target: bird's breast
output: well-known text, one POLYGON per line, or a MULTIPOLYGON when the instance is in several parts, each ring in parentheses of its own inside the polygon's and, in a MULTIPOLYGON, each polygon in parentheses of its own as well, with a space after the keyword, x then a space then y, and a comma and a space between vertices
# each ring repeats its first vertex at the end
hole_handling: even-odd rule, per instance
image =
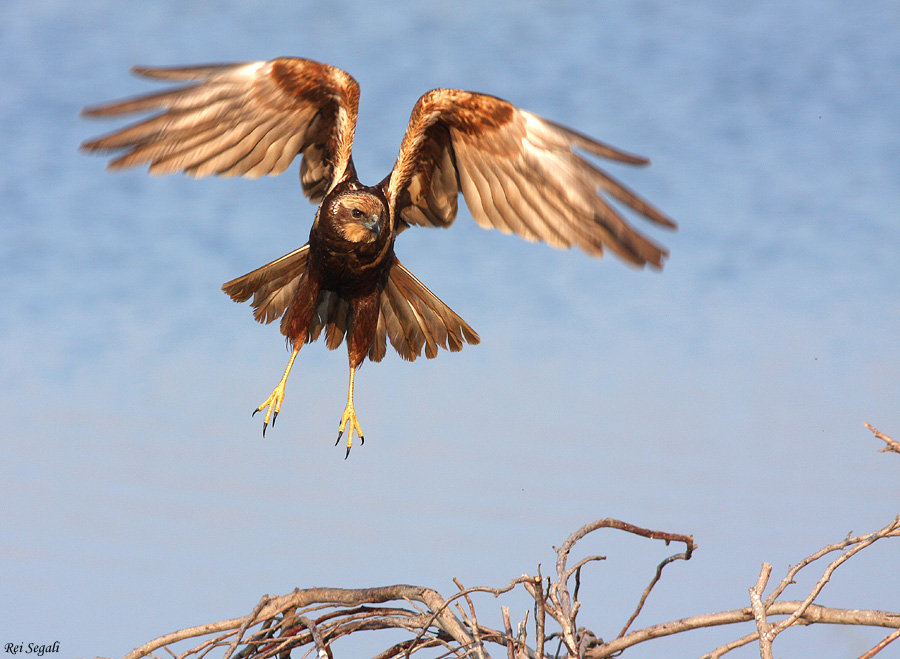
POLYGON ((377 288, 382 287, 388 270, 393 260, 392 245, 383 245, 379 242, 361 245, 341 240, 325 240, 310 242, 310 264, 321 280, 323 289, 332 290, 344 297, 352 297, 366 294, 377 288))

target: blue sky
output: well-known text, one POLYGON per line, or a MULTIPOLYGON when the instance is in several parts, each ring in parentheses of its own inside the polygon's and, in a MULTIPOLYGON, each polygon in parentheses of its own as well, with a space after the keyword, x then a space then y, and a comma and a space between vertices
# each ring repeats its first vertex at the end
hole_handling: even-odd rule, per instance
MULTIPOLYGON (((63 656, 119 656, 146 640, 177 628, 242 615, 263 595, 314 585, 357 587, 407 582, 450 592, 454 575, 467 584, 499 585, 556 559, 551 548, 582 524, 602 516, 694 536, 701 548, 690 563, 672 565, 638 624, 742 606, 764 560, 780 571, 825 544, 884 525, 900 511, 896 456, 882 455, 863 421, 899 436, 900 188, 897 128, 900 123, 900 15, 892 3, 760 2, 742 6, 714 2, 498 3, 338 3, 326 12, 310 3, 34 3, 12 0, 0 12, 0 117, 6 137, 0 171, 0 440, 0 493, 4 501, 0 562, 5 588, 0 643, 60 640, 63 656), (278 381, 287 356, 276 327, 255 325, 248 308, 228 301, 219 285, 303 244, 315 209, 300 196, 296 165, 281 177, 257 181, 150 177, 140 171, 108 175, 102 159, 79 154, 76 145, 106 128, 78 118, 80 107, 153 88, 128 75, 128 67, 262 59, 281 55, 307 56, 345 68, 361 82, 362 94, 354 158, 364 182, 378 182, 391 167, 412 105, 422 92, 441 85, 487 92, 654 161, 650 168, 611 167, 611 172, 680 222, 677 234, 645 229, 673 253, 663 273, 635 270, 610 257, 600 261, 478 229, 464 208, 450 231, 407 230, 396 244, 402 262, 478 331, 483 344, 409 365, 395 356, 361 369, 356 406, 368 440, 346 460, 333 443, 346 392, 346 353, 308 345, 297 360, 277 427, 263 440, 251 412, 278 381)), ((665 549, 608 534, 585 543, 584 553, 605 553, 610 560, 590 568, 581 623, 606 636, 618 630, 665 549)), ((839 570, 822 601, 835 606, 897 609, 898 575, 884 567, 897 548, 875 547, 839 570)), ((881 637, 880 631, 804 629, 780 641, 783 654, 861 653, 881 637)), ((633 653, 638 658, 667 648, 694 657, 750 630, 720 630, 633 653)))

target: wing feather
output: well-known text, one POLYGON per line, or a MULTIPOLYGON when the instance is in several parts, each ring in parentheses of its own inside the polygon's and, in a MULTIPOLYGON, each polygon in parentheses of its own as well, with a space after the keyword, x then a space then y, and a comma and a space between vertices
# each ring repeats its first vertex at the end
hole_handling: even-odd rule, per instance
POLYGON ((381 300, 379 318, 378 324, 381 325, 383 320, 387 339, 390 339, 391 344, 401 357, 409 361, 414 361, 418 354, 411 348, 408 337, 400 320, 394 310, 393 305, 388 295, 383 292, 381 300))
POLYGON ((399 261, 395 259, 382 295, 379 326, 383 325, 385 334, 397 352, 405 359, 413 361, 424 352, 427 358, 436 357, 438 347, 458 352, 465 343, 476 345, 480 340, 472 328, 407 270, 399 261))
POLYGON ((242 135, 238 138, 229 136, 225 139, 220 139, 209 149, 209 153, 201 154, 194 163, 185 167, 186 173, 199 177, 217 174, 224 176, 235 175, 235 167, 239 165, 243 159, 248 157, 260 143, 271 143, 271 139, 267 140, 267 136, 279 126, 279 118, 273 118, 252 127, 243 126, 237 133, 242 135))
POLYGON ((548 231, 531 217, 518 201, 518 195, 513 193, 517 187, 515 183, 516 177, 510 175, 513 170, 510 166, 511 162, 503 162, 504 167, 491 168, 486 162, 479 162, 479 168, 491 186, 492 194, 498 216, 505 217, 512 232, 532 242, 546 239, 548 231))
MULTIPOLYGON (((421 354, 422 349, 426 344, 427 338, 414 311, 409 302, 398 289, 395 283, 389 281, 386 285, 382 295, 390 306, 396 319, 396 323, 393 327, 394 332, 388 336, 392 344, 404 358, 412 361, 421 354)), ((430 346, 426 353, 436 352, 436 348, 430 346)))
POLYGON ((135 73, 146 77, 194 83, 181 87, 85 109, 83 115, 99 117, 158 111, 156 115, 81 144, 86 151, 123 152, 108 165, 115 169, 147 164, 151 173, 166 174, 180 171, 199 177, 212 175, 257 177, 282 173, 297 155, 302 155, 301 171, 315 173, 311 183, 304 175, 303 190, 315 202, 348 173, 359 99, 357 81, 340 69, 309 60, 294 58, 278 58, 271 61, 174 68, 134 68, 135 73))
POLYGON ((131 69, 134 74, 152 79, 175 80, 185 81, 192 80, 200 80, 208 78, 217 73, 230 69, 234 65, 228 64, 208 64, 208 65, 172 67, 149 67, 135 66, 131 69))
POLYGON ((375 337, 367 355, 370 361, 375 362, 380 362, 386 354, 386 322, 383 314, 379 313, 376 329, 375 337))
POLYGON ((541 218, 554 214, 564 217, 567 211, 563 204, 557 202, 555 194, 539 194, 540 186, 535 184, 534 175, 528 175, 523 177, 509 176, 507 180, 512 189, 510 193, 510 197, 520 210, 523 215, 527 215, 530 219, 530 224, 540 235, 540 239, 555 247, 564 247, 573 243, 573 230, 568 222, 552 223, 542 222, 541 218))
POLYGON ((671 219, 588 160, 580 152, 618 162, 635 165, 647 164, 648 159, 619 150, 491 96, 451 89, 436 89, 423 95, 415 105, 394 169, 382 184, 392 208, 402 225, 449 226, 456 216, 456 198, 461 192, 477 224, 562 248, 576 246, 593 255, 601 257, 606 247, 633 264, 660 267, 668 252, 637 231, 614 206, 615 201, 656 224, 671 228, 677 227, 671 219))
POLYGON ((149 171, 153 174, 167 174, 179 171, 184 167, 178 158, 184 158, 184 154, 200 149, 209 148, 205 145, 219 138, 229 127, 224 123, 205 125, 198 125, 189 131, 184 131, 182 136, 160 141, 146 140, 135 146, 109 162, 108 167, 112 169, 121 169, 149 162, 149 171))
POLYGON ((350 313, 350 307, 347 301, 335 294, 330 292, 331 296, 325 315, 322 316, 321 321, 326 325, 326 344, 329 349, 333 350, 340 346, 347 332, 350 313))
POLYGON ((249 273, 223 284, 222 289, 236 302, 245 302, 252 297, 251 306, 254 310, 254 318, 260 323, 270 323, 282 315, 292 301, 301 280, 306 274, 310 246, 307 244, 290 253, 249 273))

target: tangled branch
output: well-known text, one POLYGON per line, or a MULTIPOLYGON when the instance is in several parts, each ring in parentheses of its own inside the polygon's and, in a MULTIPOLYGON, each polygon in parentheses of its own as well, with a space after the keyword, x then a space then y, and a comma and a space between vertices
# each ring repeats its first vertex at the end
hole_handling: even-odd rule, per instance
MULTIPOLYGON (((438 648, 438 659, 449 657, 491 659, 488 647, 500 646, 508 659, 539 659, 563 657, 574 659, 599 659, 616 656, 630 647, 649 640, 706 627, 754 622, 755 630, 704 655, 703 659, 717 659, 734 649, 757 641, 762 659, 773 657, 772 642, 786 629, 796 625, 837 624, 883 627, 894 630, 858 659, 870 659, 900 637, 900 612, 823 607, 815 602, 838 567, 878 541, 900 538, 900 517, 872 533, 856 536, 825 546, 789 568, 780 582, 766 595, 773 567, 764 562, 757 582, 749 591, 749 605, 731 610, 694 616, 629 631, 667 566, 677 560, 690 560, 696 548, 692 536, 647 529, 607 517, 585 525, 570 535, 557 550, 556 577, 543 577, 539 565, 536 575, 522 575, 503 587, 465 587, 455 578, 456 592, 446 599, 433 589, 405 584, 359 589, 318 588, 300 589, 278 597, 263 596, 248 615, 176 631, 149 642, 126 655, 125 659, 156 657, 155 652, 163 650, 176 659, 203 659, 214 651, 225 659, 289 658, 295 650, 302 651, 302 659, 315 653, 316 659, 333 659, 332 646, 336 640, 363 630, 401 629, 409 633, 409 638, 379 651, 373 659, 406 659, 424 648, 438 648), (569 566, 570 553, 583 538, 604 528, 652 539, 683 544, 685 550, 662 559, 618 636, 608 642, 576 623, 581 606, 578 597, 582 567, 591 562, 605 560, 601 555, 590 555, 569 566), (496 598, 521 586, 534 600, 534 647, 528 646, 528 613, 513 632, 508 606, 501 606, 503 629, 493 629, 480 623, 471 594, 488 593, 496 598), (780 599, 799 573, 829 555, 834 556, 803 600, 780 599), (555 637, 563 654, 546 654, 545 643, 555 637), (193 643, 178 655, 173 646, 193 643)), ((887 446, 883 451, 900 450, 900 444, 866 424, 887 446)))
POLYGON ((445 656, 491 658, 485 644, 502 645, 513 659, 544 657, 545 631, 548 617, 558 623, 560 636, 570 656, 584 656, 591 642, 597 642, 592 633, 577 629, 575 621, 580 607, 576 593, 581 569, 587 562, 603 558, 591 555, 568 568, 567 560, 576 543, 588 534, 603 528, 615 529, 652 539, 684 542, 687 550, 662 562, 630 620, 636 617, 665 565, 678 558, 688 560, 695 547, 691 536, 654 531, 612 519, 603 519, 584 526, 570 536, 557 551, 557 576, 545 588, 542 574, 521 576, 502 588, 478 587, 465 588, 455 579, 458 591, 446 599, 430 588, 400 584, 375 588, 353 589, 321 588, 299 589, 278 597, 263 596, 251 612, 245 616, 185 629, 162 636, 134 650, 124 659, 141 659, 163 648, 178 659, 203 658, 215 649, 223 649, 223 659, 263 659, 274 656, 287 657, 294 649, 304 649, 305 656, 315 651, 318 659, 331 659, 331 646, 337 639, 363 630, 402 629, 412 633, 412 638, 387 648, 376 655, 376 659, 407 657, 424 648, 443 647, 445 656), (536 646, 533 650, 526 645, 527 615, 514 637, 509 623, 500 631, 479 624, 471 594, 478 592, 500 596, 522 585, 535 601, 536 646), (203 641, 180 654, 173 652, 171 646, 192 639, 203 641), (569 582, 576 576, 575 593, 570 593, 569 582), (467 612, 459 603, 465 601, 467 612))
MULTIPOLYGON (((432 589, 402 584, 376 588, 352 589, 322 588, 299 589, 279 597, 263 596, 249 615, 185 629, 162 636, 134 650, 124 659, 141 659, 163 648, 178 659, 202 658, 219 648, 224 659, 265 659, 272 656, 289 657, 294 650, 303 649, 303 658, 315 652, 317 659, 332 659, 331 645, 338 639, 363 630, 404 629, 413 636, 381 651, 374 659, 405 657, 425 648, 443 648, 443 656, 490 658, 487 644, 503 646, 509 659, 533 659, 544 657, 545 629, 549 618, 557 624, 565 656, 582 659, 600 659, 617 655, 627 648, 647 640, 707 627, 756 621, 757 631, 708 653, 703 659, 716 659, 731 650, 762 638, 770 657, 773 638, 790 625, 815 623, 864 625, 900 629, 900 613, 841 609, 815 605, 814 601, 837 566, 880 539, 900 537, 900 520, 896 519, 875 533, 854 537, 827 546, 793 566, 765 601, 762 596, 772 568, 766 564, 751 594, 751 606, 681 619, 625 633, 638 615, 666 565, 676 560, 689 560, 696 547, 691 536, 653 531, 609 518, 588 524, 571 535, 557 551, 556 580, 525 574, 501 588, 479 587, 465 588, 456 580, 458 591, 446 599, 432 589), (591 555, 568 568, 568 557, 575 544, 586 535, 605 527, 653 539, 685 543, 685 551, 662 560, 621 634, 607 643, 588 630, 575 626, 580 604, 568 584, 585 563, 603 558, 591 555), (527 647, 527 615, 514 636, 507 606, 502 608, 504 628, 500 631, 479 624, 471 593, 482 592, 498 597, 522 585, 535 600, 535 649, 527 647), (782 601, 778 599, 799 571, 831 552, 842 552, 826 569, 810 594, 803 601, 782 601), (202 642, 177 655, 170 646, 192 639, 202 642), (768 622, 773 616, 787 616, 778 622, 768 622)), ((883 647, 898 637, 896 631, 881 642, 883 647)))

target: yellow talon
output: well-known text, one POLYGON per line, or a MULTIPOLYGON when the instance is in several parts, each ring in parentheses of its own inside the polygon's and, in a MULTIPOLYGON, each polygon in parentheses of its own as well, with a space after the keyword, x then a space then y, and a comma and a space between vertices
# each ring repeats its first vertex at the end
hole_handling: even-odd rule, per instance
POLYGON ((253 412, 252 416, 261 411, 267 408, 264 420, 262 434, 264 438, 270 419, 273 427, 283 401, 285 385, 294 361, 300 349, 296 347, 293 350, 282 378, 278 384, 267 399, 253 412))
POLYGON ((356 431, 360 440, 360 444, 364 444, 364 436, 356 414, 353 402, 354 383, 355 375, 355 367, 350 367, 350 375, 347 404, 341 419, 338 436, 336 444, 339 442, 346 428, 349 437, 347 438, 345 460, 348 456, 352 445, 353 432, 356 431))
POLYGON ((284 398, 284 382, 280 382, 267 399, 254 411, 252 416, 268 407, 264 419, 262 434, 265 437, 267 427, 271 421, 273 427, 284 398))

